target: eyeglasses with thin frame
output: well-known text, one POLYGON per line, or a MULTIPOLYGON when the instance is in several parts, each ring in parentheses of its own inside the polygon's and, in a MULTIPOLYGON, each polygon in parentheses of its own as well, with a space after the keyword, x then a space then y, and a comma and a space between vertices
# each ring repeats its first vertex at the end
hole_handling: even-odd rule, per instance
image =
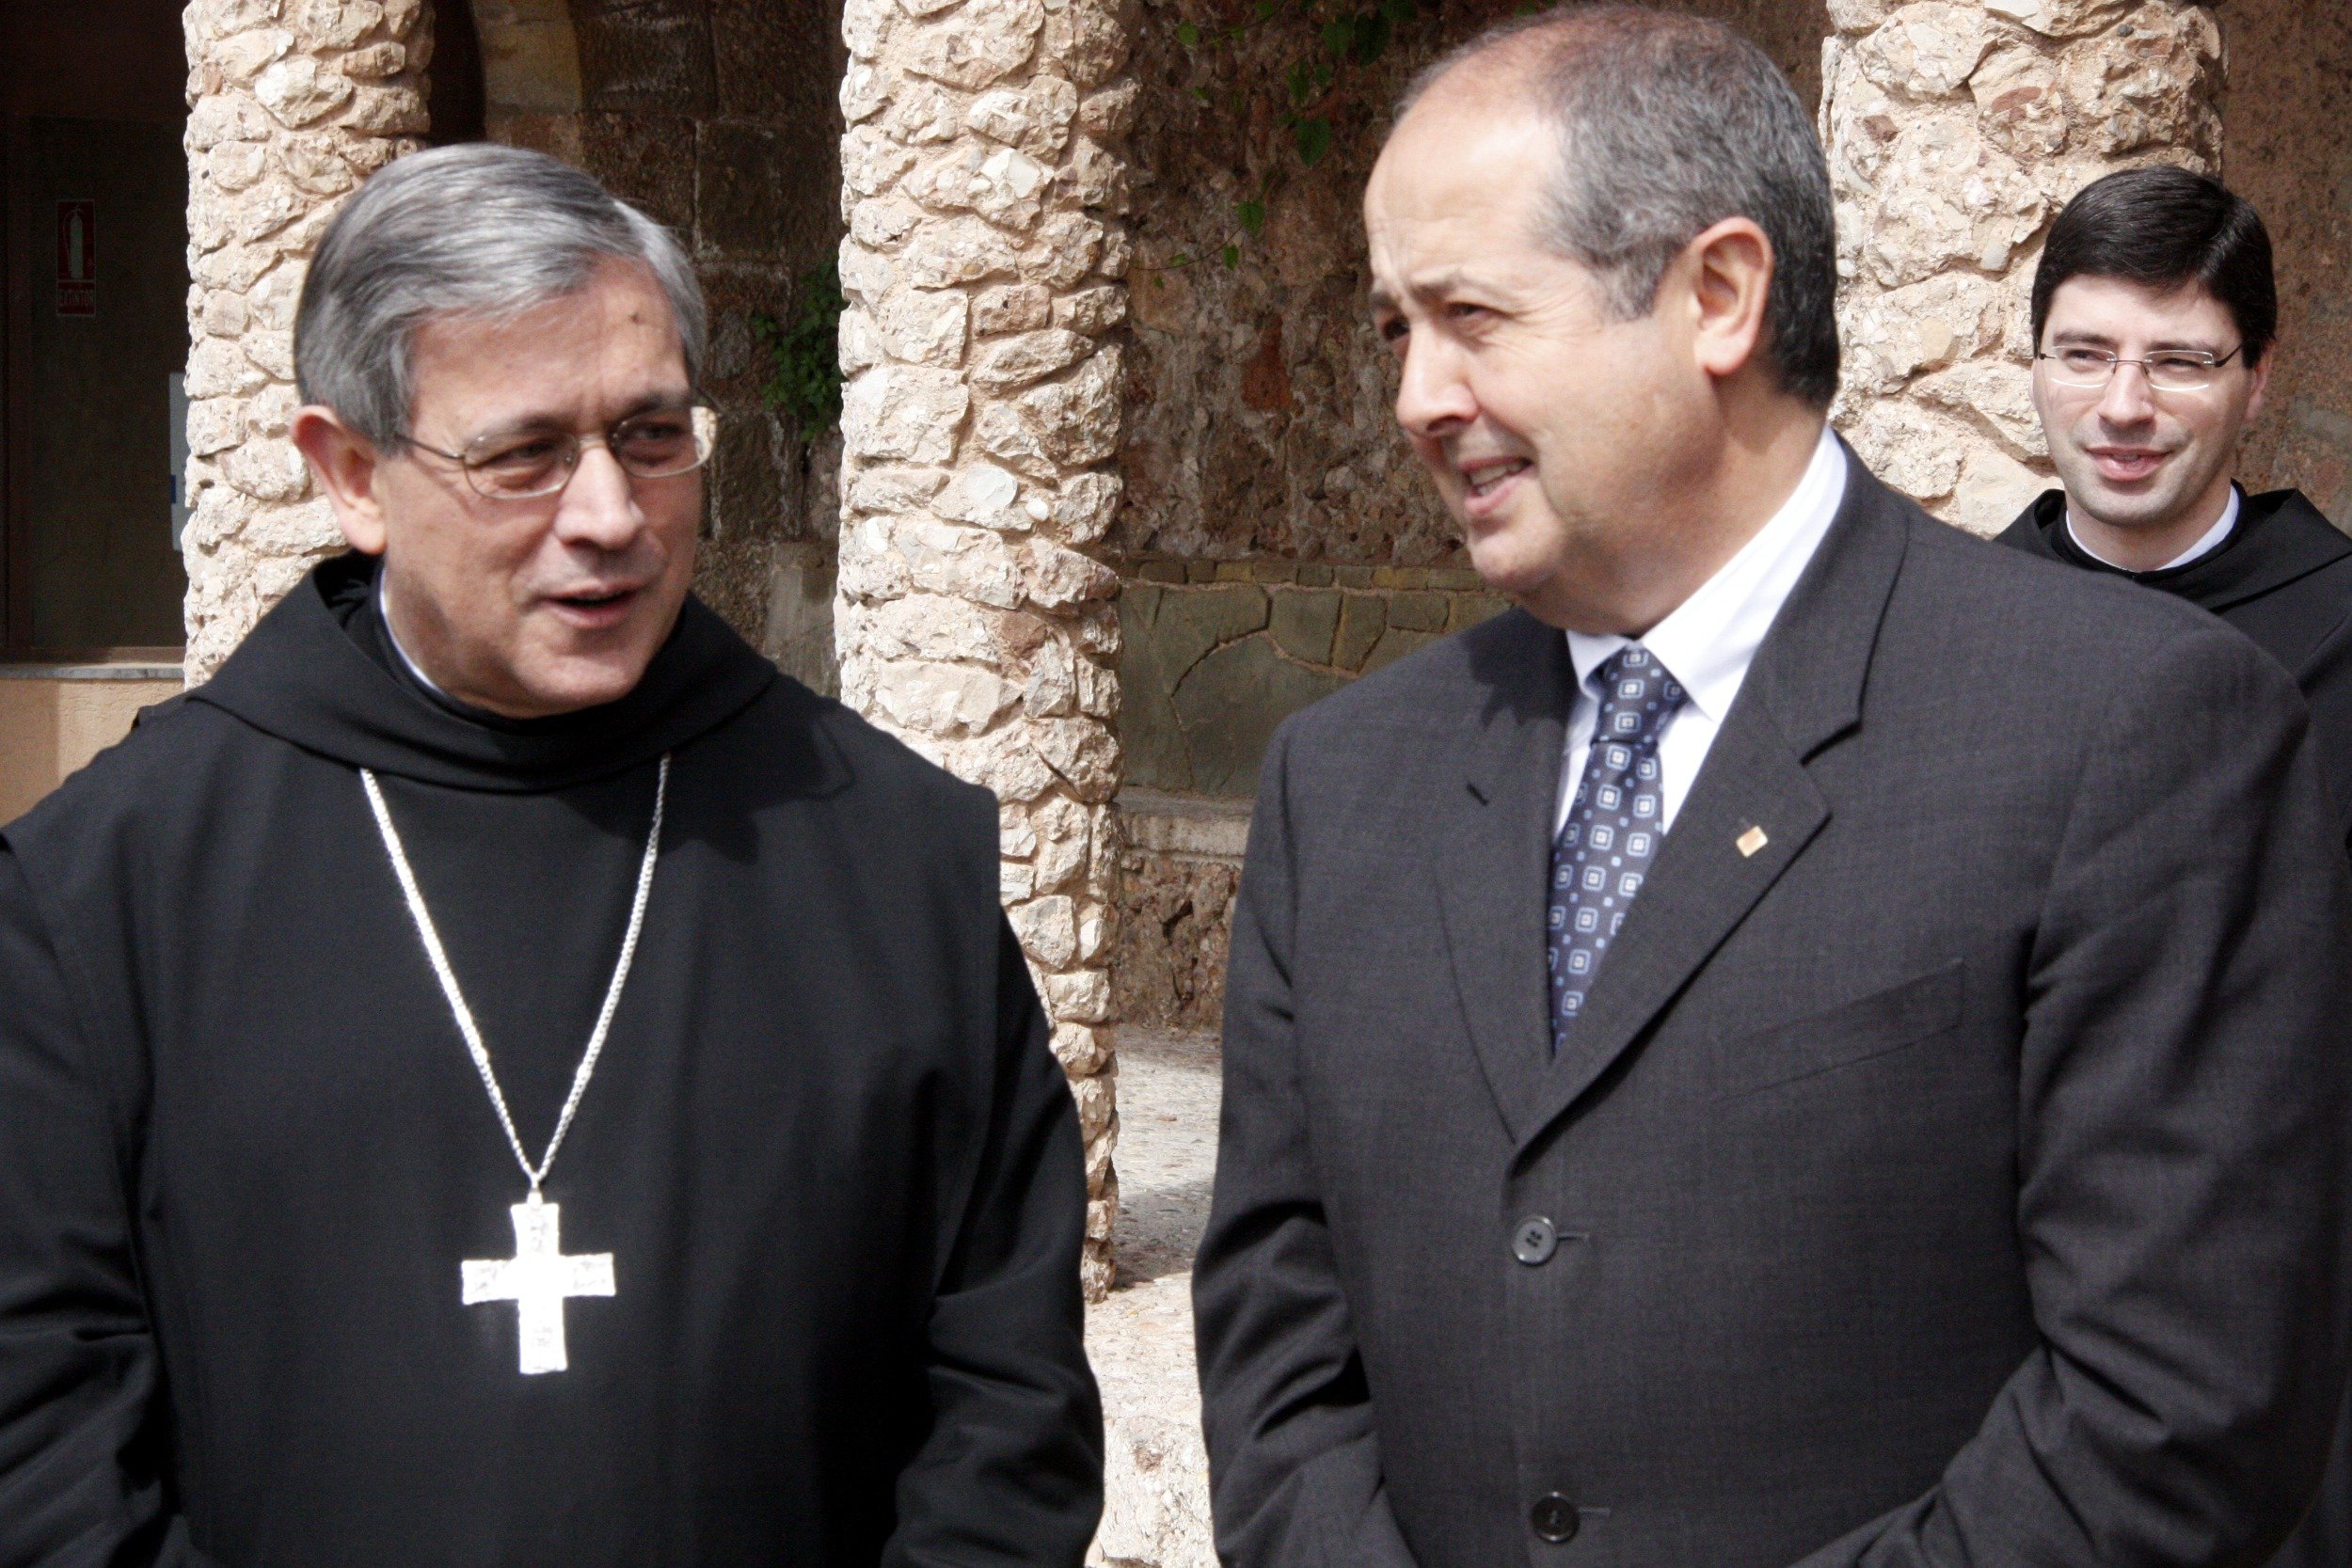
POLYGON ((602 436, 584 436, 575 432, 548 430, 506 431, 478 437, 460 451, 446 451, 408 437, 405 444, 457 464, 472 489, 490 500, 529 500, 557 494, 568 484, 587 446, 604 446, 626 474, 640 480, 663 479, 690 472, 707 462, 715 447, 718 415, 707 405, 696 404, 637 414, 615 424, 602 436))
POLYGON ((2038 353, 2036 358, 2050 365, 2049 379, 2058 386, 2086 390, 2105 390, 2121 365, 2139 366, 2151 388, 2170 392, 2200 392, 2212 385, 2218 371, 2237 356, 2244 343, 2218 357, 2206 350, 2164 350, 2140 358, 2124 357, 2105 350, 2079 345, 2038 353))

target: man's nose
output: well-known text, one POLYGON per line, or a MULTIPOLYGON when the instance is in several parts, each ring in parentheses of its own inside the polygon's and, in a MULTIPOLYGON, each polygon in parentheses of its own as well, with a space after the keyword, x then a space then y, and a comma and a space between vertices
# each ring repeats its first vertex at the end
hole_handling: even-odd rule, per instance
POLYGON ((575 471, 561 496, 554 524, 559 537, 568 544, 578 544, 606 550, 620 550, 632 543, 644 525, 644 515, 637 504, 630 478, 602 443, 583 445, 575 471))
POLYGON ((1477 413, 1477 403, 1465 375, 1459 355, 1444 343, 1422 339, 1409 341, 1404 359, 1394 413, 1401 427, 1410 436, 1430 439, 1447 434, 1473 420, 1477 413))
POLYGON ((2144 367, 2135 363, 2118 363, 2114 368, 2098 405, 2099 414, 2109 423, 2122 425, 2145 423, 2154 416, 2155 406, 2144 367))

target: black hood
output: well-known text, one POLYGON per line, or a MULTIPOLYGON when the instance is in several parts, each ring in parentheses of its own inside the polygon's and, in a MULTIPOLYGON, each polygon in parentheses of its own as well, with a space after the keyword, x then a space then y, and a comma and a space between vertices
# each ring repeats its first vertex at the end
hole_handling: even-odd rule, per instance
POLYGON ((611 704, 543 720, 513 721, 438 699, 399 667, 375 610, 376 558, 352 553, 326 561, 262 619, 214 678, 188 694, 292 745, 344 763, 438 785, 525 794, 561 788, 621 772, 683 745, 738 714, 764 692, 778 673, 698 598, 688 597, 675 628, 629 694, 611 704))
POLYGON ((2129 572, 2095 559, 2074 543, 2065 525, 2066 499, 2062 489, 2044 491, 1999 537, 1999 542, 2063 563, 2120 576, 2176 594, 2215 614, 2276 590, 2352 555, 2352 545, 2300 491, 2289 489, 2242 496, 2240 515, 2229 538, 2217 549, 2187 564, 2147 572, 2129 572))

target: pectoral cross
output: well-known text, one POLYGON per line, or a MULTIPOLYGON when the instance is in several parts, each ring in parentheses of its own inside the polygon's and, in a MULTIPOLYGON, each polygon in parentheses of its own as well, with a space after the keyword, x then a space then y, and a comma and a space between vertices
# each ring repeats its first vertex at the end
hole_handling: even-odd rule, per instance
POLYGON ((546 1202, 535 1190, 525 1202, 510 1207, 516 1241, 516 1256, 510 1259, 467 1260, 462 1263, 463 1305, 513 1301, 517 1305, 520 1371, 525 1375, 559 1371, 567 1369, 564 1301, 574 1296, 612 1296, 616 1293, 612 1254, 564 1256, 560 1250, 559 1206, 546 1202))

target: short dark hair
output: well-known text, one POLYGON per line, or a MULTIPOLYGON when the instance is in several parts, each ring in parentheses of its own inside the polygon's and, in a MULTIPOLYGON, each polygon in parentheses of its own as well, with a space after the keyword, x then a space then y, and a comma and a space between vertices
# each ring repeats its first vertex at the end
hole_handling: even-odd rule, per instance
POLYGON ((2109 174, 2085 187, 2069 201, 2052 227, 2036 272, 2031 296, 2031 324, 2036 348, 2041 345, 2052 298, 2059 285, 2075 277, 2113 277, 2153 288, 2171 289, 2194 285, 2213 295, 2228 309, 2240 335, 2248 366, 2261 363, 2276 341, 2278 310, 2271 242, 2254 207, 2209 176, 2172 166, 2153 166, 2109 174))
POLYGON ((1648 313, 1667 266, 1695 236, 1724 218, 1745 215, 1765 230, 1776 262, 1766 309, 1765 351, 1785 391, 1822 407, 1835 396, 1839 370, 1834 204, 1826 164, 1811 118, 1785 75, 1762 50, 1723 23, 1623 5, 1565 7, 1500 24, 1454 49, 1418 74, 1399 103, 1400 116, 1439 79, 1467 63, 1500 54, 1520 70, 1534 104, 1557 134, 1559 153, 1546 202, 1545 239, 1599 277, 1621 320, 1648 313))

